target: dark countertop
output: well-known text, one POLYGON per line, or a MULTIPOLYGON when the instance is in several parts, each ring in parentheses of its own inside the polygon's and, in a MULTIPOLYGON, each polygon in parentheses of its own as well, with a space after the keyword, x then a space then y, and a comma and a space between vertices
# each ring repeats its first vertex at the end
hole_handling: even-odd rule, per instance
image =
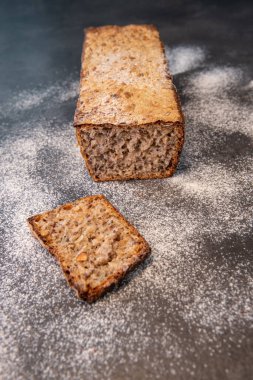
POLYGON ((43 379, 158 379, 245 380, 253 378, 253 272, 252 207, 253 203, 252 172, 253 135, 250 109, 252 102, 252 6, 250 2, 150 1, 3 1, 0 6, 0 86, 2 200, 1 249, 0 377, 4 380, 43 379), (88 176, 77 148, 72 123, 76 100, 84 26, 129 23, 152 23, 158 25, 163 42, 170 48, 168 52, 186 119, 186 140, 179 169, 173 178, 164 180, 119 182, 94 184, 88 176), (27 217, 91 193, 104 193, 140 231, 151 244, 152 257, 130 275, 122 285, 93 305, 87 305, 76 298, 65 282, 58 266, 30 235, 25 223, 27 217))

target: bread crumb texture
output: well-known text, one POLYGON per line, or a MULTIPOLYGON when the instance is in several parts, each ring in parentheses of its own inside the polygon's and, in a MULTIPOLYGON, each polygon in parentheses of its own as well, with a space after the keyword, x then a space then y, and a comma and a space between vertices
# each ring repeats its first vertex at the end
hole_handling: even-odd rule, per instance
POLYGON ((114 126, 95 127, 82 127, 77 129, 77 137, 80 144, 82 154, 84 157, 90 173, 95 180, 123 179, 136 178, 156 178, 168 176, 172 174, 176 168, 182 144, 183 136, 183 131, 181 126, 163 125, 139 126, 138 128, 126 127, 119 128, 114 126))
POLYGON ((46 248, 57 258, 68 280, 69 284, 75 288, 80 297, 89 301, 93 301, 106 291, 108 287, 119 281, 128 270, 145 257, 149 253, 149 248, 147 244, 134 227, 129 224, 111 205, 103 196, 90 196, 59 207, 51 211, 32 217, 28 220, 33 231, 46 248))

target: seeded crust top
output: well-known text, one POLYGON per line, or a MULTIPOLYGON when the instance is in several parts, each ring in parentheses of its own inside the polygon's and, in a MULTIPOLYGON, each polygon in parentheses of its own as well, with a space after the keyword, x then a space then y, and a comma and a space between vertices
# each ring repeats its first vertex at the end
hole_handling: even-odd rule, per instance
POLYGON ((74 122, 75 126, 86 124, 99 125, 103 124, 122 125, 136 125, 160 122, 168 123, 183 122, 181 111, 176 92, 167 69, 167 64, 162 43, 161 43, 158 30, 153 25, 130 25, 126 26, 107 26, 87 29, 83 48, 80 84, 80 92, 74 122))
POLYGON ((74 202, 61 206, 53 210, 32 217, 28 219, 29 226, 34 234, 40 241, 58 260, 69 283, 77 292, 78 296, 90 302, 94 301, 112 285, 118 282, 131 269, 139 262, 146 257, 150 250, 148 245, 144 239, 133 226, 129 224, 117 210, 101 195, 97 195, 79 199, 74 202))

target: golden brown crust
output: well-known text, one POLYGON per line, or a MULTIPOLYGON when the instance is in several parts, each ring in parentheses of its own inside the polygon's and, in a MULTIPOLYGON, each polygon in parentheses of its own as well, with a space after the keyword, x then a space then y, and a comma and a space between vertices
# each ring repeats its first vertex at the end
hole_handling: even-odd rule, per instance
POLYGON ((124 27, 116 26, 107 26, 87 29, 82 56, 82 65, 80 83, 80 94, 75 115, 74 125, 78 126, 87 124, 98 125, 110 124, 115 125, 130 125, 134 127, 157 122, 172 123, 176 122, 183 123, 182 113, 172 81, 167 66, 163 45, 160 40, 159 33, 153 25, 129 25, 124 27))
POLYGON ((102 195, 95 195, 82 198, 76 201, 62 205, 51 211, 45 212, 28 218, 28 224, 33 234, 40 242, 56 259, 59 263, 66 278, 69 284, 77 293, 78 297, 90 302, 94 301, 107 291, 115 284, 122 280, 126 273, 130 271, 150 253, 150 248, 147 242, 140 234, 133 225, 130 224, 120 213, 116 208, 112 206, 108 200, 102 195), (128 266, 115 272, 99 284, 99 286, 86 288, 80 285, 80 282, 75 281, 75 276, 72 276, 65 264, 62 254, 57 246, 53 248, 48 242, 46 237, 43 237, 40 230, 36 224, 36 219, 45 217, 53 211, 61 210, 59 209, 70 206, 77 202, 92 199, 95 201, 103 201, 106 205, 107 208, 111 209, 112 213, 129 229, 131 233, 137 236, 140 242, 140 248, 137 255, 133 255, 132 259, 128 266))

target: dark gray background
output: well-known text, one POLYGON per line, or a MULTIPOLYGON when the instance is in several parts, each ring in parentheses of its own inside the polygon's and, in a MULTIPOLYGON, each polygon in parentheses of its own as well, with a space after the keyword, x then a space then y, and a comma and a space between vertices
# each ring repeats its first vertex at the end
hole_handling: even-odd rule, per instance
MULTIPOLYGON (((78 81, 80 65, 80 58, 84 27, 107 24, 154 23, 159 27, 162 39, 166 44, 176 46, 180 44, 202 46, 208 49, 207 66, 212 64, 238 66, 249 75, 252 70, 252 22, 253 18, 251 2, 223 1, 218 2, 180 1, 89 1, 2 1, 0 5, 0 102, 4 102, 18 92, 37 89, 71 78, 78 81)), ((183 330, 172 310, 166 315, 160 313, 157 321, 153 313, 148 320, 150 305, 147 300, 149 296, 148 291, 143 293, 143 299, 137 302, 132 294, 133 302, 139 310, 137 315, 144 315, 149 324, 169 323, 175 335, 179 336, 181 344, 187 348, 181 362, 178 358, 175 362, 176 373, 170 371, 169 359, 160 354, 162 372, 157 375, 159 379, 220 379, 247 380, 253 378, 253 344, 251 323, 238 324, 238 329, 232 333, 227 328, 220 336, 220 341, 212 341, 210 332, 210 342, 205 340, 199 345, 201 334, 195 326, 184 325, 183 330), (211 356, 209 348, 213 343, 213 352, 211 356), (242 337, 243 343, 237 344, 242 337)), ((102 366, 94 367, 94 375, 81 374, 74 364, 64 372, 64 363, 58 369, 54 354, 48 362, 40 351, 40 343, 34 343, 32 334, 28 339, 20 340, 19 349, 20 359, 24 365, 18 379, 43 379, 47 377, 43 371, 52 364, 52 371, 48 378, 63 379, 75 378, 86 379, 90 378, 137 379, 152 379, 157 377, 149 365, 154 354, 157 360, 159 342, 154 334, 154 343, 136 364, 127 359, 124 364, 113 364, 110 376, 105 374, 102 366)), ((22 132, 20 125, 36 117, 45 116, 52 122, 49 128, 53 128, 53 119, 63 124, 72 120, 75 107, 75 98, 61 106, 47 107, 26 112, 22 116, 3 112, 2 116, 1 141, 5 141, 22 132)), ((208 237, 205 242, 206 251, 217 256, 217 261, 210 265, 219 266, 225 259, 218 254, 219 250, 223 251, 230 268, 244 260, 252 264, 252 239, 235 236, 222 243, 223 247, 217 247, 208 237), (243 249, 244 255, 239 254, 243 249)), ((252 153, 252 144, 238 137, 237 142, 231 140, 229 147, 224 154, 217 149, 221 161, 229 163, 234 150, 240 155, 252 153)), ((82 191, 70 186, 61 190, 59 203, 70 200, 82 195, 82 191)), ((56 173, 58 159, 57 152, 46 152, 42 161, 56 173)), ((70 292, 64 300, 66 310, 77 307, 70 292)), ((181 93, 183 82, 182 77, 176 75, 175 82, 181 96, 183 106, 186 99, 181 93)), ((48 320, 58 313, 60 305, 52 306, 52 316, 44 321, 46 330, 48 320)), ((50 348, 57 358, 59 346, 53 339, 50 348)), ((61 348, 63 357, 74 350, 75 346, 61 348)), ((96 306, 88 307, 84 305, 83 310, 87 313, 96 313, 96 306)), ((57 187, 58 176, 47 180, 57 187)), ((159 295, 153 289, 152 297, 159 303, 159 295)), ((240 94, 239 101, 250 101, 240 94)), ((208 265, 208 260, 205 256, 200 259, 208 265)), ((114 198, 114 194, 106 190, 109 197, 114 198)), ((157 191, 163 194, 158 182, 157 191)), ((145 184, 140 184, 140 189, 144 191, 145 184)), ((139 217, 136 212, 131 221, 139 217)), ((49 177, 44 172, 44 181, 49 177)), ((36 315, 31 315, 36 324, 36 315)), ((31 301, 31 309, 28 313, 32 313, 33 305, 31 301)), ((32 123, 29 134, 33 133, 32 123)), ((247 270, 252 274, 252 267, 247 270)), ((241 285, 242 290, 244 286, 243 279, 241 285)), ((180 170, 184 169, 183 161, 180 170)), ((103 191, 102 185, 98 190, 103 191)), ((44 329, 40 326, 40 333, 44 329)), ((127 332, 125 338, 127 343, 127 332)))

